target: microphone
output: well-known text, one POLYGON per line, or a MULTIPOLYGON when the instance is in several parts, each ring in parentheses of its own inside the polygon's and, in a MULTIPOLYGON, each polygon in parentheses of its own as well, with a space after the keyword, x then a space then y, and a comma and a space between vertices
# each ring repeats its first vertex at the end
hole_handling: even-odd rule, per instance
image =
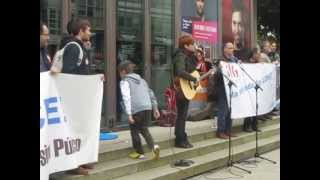
POLYGON ((220 61, 224 61, 226 59, 222 58, 213 58, 212 60, 212 64, 217 66, 218 65, 220 64, 220 61))
POLYGON ((236 63, 240 68, 241 70, 245 71, 243 67, 242 68, 242 64, 243 64, 241 60, 235 57, 236 61, 236 63))

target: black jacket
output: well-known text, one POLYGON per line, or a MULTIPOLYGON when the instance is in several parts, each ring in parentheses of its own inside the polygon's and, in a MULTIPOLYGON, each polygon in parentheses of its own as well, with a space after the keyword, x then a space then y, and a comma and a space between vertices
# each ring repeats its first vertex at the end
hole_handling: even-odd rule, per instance
MULTIPOLYGON (((225 87, 222 70, 221 68, 218 68, 216 73, 215 73, 213 77, 211 76, 210 76, 208 85, 207 90, 208 88, 208 100, 211 101, 215 101, 221 98, 225 99, 226 97, 225 87)), ((227 58, 225 55, 224 57, 225 61, 228 62, 237 62, 240 60, 236 57, 234 56, 231 58, 227 58)))
POLYGON ((80 50, 77 45, 72 44, 67 46, 64 51, 63 58, 63 64, 62 73, 72 74, 87 75, 89 74, 89 70, 88 57, 85 48, 84 49, 83 44, 79 39, 73 38, 69 41, 68 42, 74 41, 78 43, 81 47, 83 52, 83 57, 81 61, 80 65, 78 65, 79 59, 78 59, 80 51, 80 50))
POLYGON ((50 62, 49 62, 47 49, 43 48, 40 48, 40 72, 42 72, 49 71, 51 66, 50 62))
POLYGON ((71 35, 67 34, 63 34, 62 36, 62 40, 61 38, 59 49, 61 49, 69 42, 73 41, 74 39, 71 35))
POLYGON ((188 55, 180 49, 177 49, 173 55, 174 72, 174 76, 177 76, 190 81, 195 81, 198 80, 189 74, 190 73, 197 69, 196 68, 197 62, 196 57, 192 54, 193 55, 188 55))
POLYGON ((234 56, 241 60, 241 61, 245 62, 249 62, 249 59, 250 49, 246 48, 242 48, 241 50, 235 50, 234 52, 234 56))

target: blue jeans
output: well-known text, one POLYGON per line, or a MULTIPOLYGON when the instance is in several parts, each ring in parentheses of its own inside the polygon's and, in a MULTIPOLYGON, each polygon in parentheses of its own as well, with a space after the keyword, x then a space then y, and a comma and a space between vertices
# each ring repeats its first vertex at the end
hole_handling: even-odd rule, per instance
POLYGON ((218 91, 218 97, 217 102, 218 114, 217 112, 218 120, 218 127, 217 132, 220 133, 230 133, 230 129, 232 125, 232 123, 231 119, 229 115, 229 110, 226 95, 223 88, 220 88, 218 91))

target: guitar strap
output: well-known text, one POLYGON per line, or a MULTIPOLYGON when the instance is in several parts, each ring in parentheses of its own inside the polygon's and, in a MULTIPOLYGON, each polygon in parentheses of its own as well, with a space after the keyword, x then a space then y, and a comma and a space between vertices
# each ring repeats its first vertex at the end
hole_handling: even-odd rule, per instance
POLYGON ((175 58, 172 58, 171 68, 170 72, 171 74, 170 79, 171 83, 170 81, 170 87, 173 91, 174 89, 176 100, 177 100, 181 99, 179 100, 185 99, 185 95, 183 93, 181 87, 180 89, 180 85, 179 78, 176 78, 174 73, 175 63, 175 58))
POLYGON ((175 89, 174 86, 174 82, 175 84, 174 79, 174 65, 175 61, 174 60, 176 59, 172 58, 172 62, 170 64, 170 87, 174 89, 175 89))

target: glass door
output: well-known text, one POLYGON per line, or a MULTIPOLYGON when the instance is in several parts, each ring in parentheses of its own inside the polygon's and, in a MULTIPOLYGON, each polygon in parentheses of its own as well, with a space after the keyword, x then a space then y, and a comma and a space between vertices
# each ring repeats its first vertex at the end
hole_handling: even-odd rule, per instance
POLYGON ((166 88, 170 85, 170 80, 172 59, 173 43, 173 32, 174 28, 173 21, 174 23, 173 14, 173 5, 174 1, 168 0, 151 0, 150 12, 151 14, 151 76, 151 86, 157 98, 160 110, 165 107, 165 103, 164 92, 166 88))
MULTIPOLYGON (((125 60, 129 60, 136 64, 137 68, 136 73, 140 74, 143 78, 144 74, 144 64, 143 49, 144 33, 143 35, 144 21, 143 17, 144 11, 144 7, 143 0, 117 0, 117 7, 116 11, 117 15, 117 41, 116 45, 117 51, 117 64, 125 60)), ((120 78, 117 72, 117 113, 118 115, 116 125, 119 127, 128 126, 127 119, 124 111, 120 89, 119 84, 120 78)))

